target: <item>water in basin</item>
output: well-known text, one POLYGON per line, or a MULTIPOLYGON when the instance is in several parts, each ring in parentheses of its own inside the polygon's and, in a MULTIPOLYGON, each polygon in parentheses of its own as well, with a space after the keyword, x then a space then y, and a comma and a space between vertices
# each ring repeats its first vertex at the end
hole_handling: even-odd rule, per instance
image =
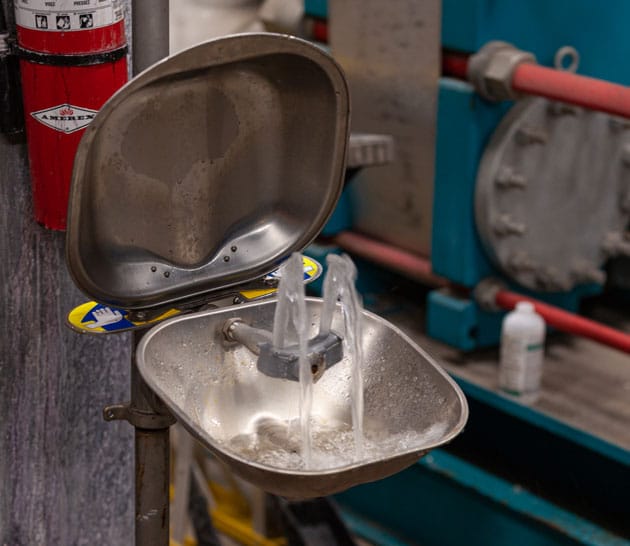
MULTIPOLYGON (((274 348, 280 350, 297 345, 299 349, 299 420, 279 421, 271 417, 263 417, 256 423, 254 431, 248 434, 239 434, 228 442, 229 447, 242 456, 275 466, 308 469, 332 467, 362 459, 364 450, 363 417, 364 412, 361 337, 362 304, 355 287, 357 271, 351 259, 346 255, 340 256, 332 254, 327 257, 327 271, 323 286, 323 303, 318 334, 324 336, 331 331, 335 314, 339 315, 343 330, 336 333, 343 338, 344 353, 351 364, 351 425, 340 421, 336 423, 325 422, 312 413, 314 383, 307 356, 307 345, 310 331, 305 302, 303 276, 303 260, 301 254, 295 252, 284 266, 279 286, 272 336, 274 348)), ((371 451, 375 450, 379 444, 371 442, 371 451)))
POLYGON ((322 471, 344 467, 357 462, 380 459, 402 451, 406 451, 419 443, 430 443, 439 439, 446 432, 446 423, 437 423, 421 433, 411 430, 392 435, 388 434, 384 431, 375 431, 363 438, 361 452, 356 452, 356 439, 352 424, 341 422, 331 422, 320 416, 315 415, 310 418, 311 448, 308 459, 303 458, 301 450, 302 440, 295 432, 300 430, 297 422, 288 420, 281 421, 269 416, 260 418, 253 433, 237 435, 227 442, 226 447, 240 456, 253 462, 285 470, 301 470, 322 471))
POLYGON ((327 257, 328 270, 323 289, 323 307, 320 325, 320 334, 330 331, 334 314, 338 307, 337 301, 342 314, 344 326, 344 351, 352 361, 351 396, 352 418, 355 458, 360 459, 363 454, 364 445, 363 422, 364 407, 363 390, 363 357, 361 344, 362 334, 362 304, 355 286, 357 275, 356 267, 347 255, 340 256, 331 254, 327 257))
MULTIPOLYGON (((311 426, 312 453, 308 468, 304 465, 299 411, 301 387, 298 382, 264 375, 257 368, 257 356, 242 344, 226 341, 223 331, 226 321, 238 319, 251 326, 272 331, 278 302, 270 300, 205 311, 171 319, 157 326, 147 333, 138 347, 137 362, 144 379, 188 430, 241 477, 270 492, 292 498, 308 498, 332 494, 358 484, 383 478, 409 466, 429 450, 450 440, 462 429, 467 417, 467 406, 460 389, 425 352, 393 325, 368 311, 362 310, 360 344, 363 355, 363 451, 357 455, 353 427, 353 364, 348 351, 340 362, 329 368, 313 386, 311 426)), ((305 303, 309 340, 319 333, 324 306, 322 299, 306 298, 305 303)), ((346 337, 343 313, 338 305, 332 319, 331 329, 346 337)))
MULTIPOLYGON (((299 381, 300 385, 299 426, 301 443, 300 452, 304 467, 309 469, 312 450, 311 418, 313 394, 313 379, 307 357, 307 347, 309 327, 305 303, 303 276, 303 261, 300 253, 294 253, 284 267, 278 290, 278 301, 274 318, 274 323, 272 335, 273 347, 277 349, 284 349, 291 345, 291 325, 297 338, 299 350, 299 381)), ((272 439, 281 436, 288 436, 293 425, 283 432, 281 427, 272 426, 259 429, 256 434, 263 437, 266 431, 272 439)))

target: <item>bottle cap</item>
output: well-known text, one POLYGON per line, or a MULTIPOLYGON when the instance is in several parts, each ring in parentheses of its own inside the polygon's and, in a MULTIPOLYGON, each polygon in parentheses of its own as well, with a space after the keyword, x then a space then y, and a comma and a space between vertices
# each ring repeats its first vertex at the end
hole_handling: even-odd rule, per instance
POLYGON ((516 310, 520 312, 526 312, 530 313, 535 311, 534 306, 531 302, 525 301, 521 301, 516 304, 516 310))

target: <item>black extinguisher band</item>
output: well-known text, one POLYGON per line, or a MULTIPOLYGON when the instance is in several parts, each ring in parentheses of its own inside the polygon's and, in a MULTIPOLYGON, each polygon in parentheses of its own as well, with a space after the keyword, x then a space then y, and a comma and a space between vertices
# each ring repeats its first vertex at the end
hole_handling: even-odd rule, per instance
POLYGON ((63 55, 37 52, 17 46, 16 49, 19 58, 33 63, 56 66, 87 66, 108 63, 117 61, 122 58, 127 54, 128 48, 126 45, 112 51, 84 54, 67 54, 63 55))

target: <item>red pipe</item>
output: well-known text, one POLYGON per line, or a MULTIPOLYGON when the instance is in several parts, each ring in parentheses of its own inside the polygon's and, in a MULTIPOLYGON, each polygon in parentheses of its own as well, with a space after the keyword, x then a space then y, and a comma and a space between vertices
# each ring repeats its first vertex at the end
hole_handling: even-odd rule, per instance
POLYGON ((615 329, 539 301, 507 290, 500 290, 496 296, 496 304, 503 309, 510 310, 514 308, 519 301, 527 301, 532 303, 539 314, 543 317, 547 324, 559 330, 587 338, 620 350, 626 353, 630 353, 630 334, 615 329))
POLYGON ((326 21, 319 19, 314 19, 312 25, 312 38, 316 41, 324 43, 328 43, 328 26, 326 21))
MULTIPOLYGON (((630 87, 543 66, 532 63, 521 63, 513 72, 511 85, 514 90, 526 94, 539 96, 610 114, 630 118, 630 87)), ((467 80, 467 64, 469 59, 465 56, 446 52, 443 57, 443 74, 467 80)))
POLYGON ((391 269, 413 279, 435 287, 449 286, 449 281, 432 273, 430 261, 419 256, 354 232, 345 231, 339 233, 332 239, 335 244, 355 255, 391 269))
POLYGON ((512 89, 524 93, 542 96, 552 100, 556 100, 598 111, 630 118, 630 87, 623 86, 602 80, 574 74, 570 72, 553 69, 530 63, 522 63, 515 69, 512 79, 512 89))
MULTIPOLYGON (((424 258, 354 232, 344 231, 332 238, 333 243, 353 254, 398 272, 410 278, 435 287, 452 286, 447 279, 434 274, 431 269, 430 261, 424 258)), ((495 301, 498 306, 506 310, 512 310, 519 301, 528 301, 534 304, 536 310, 545 320, 547 324, 559 330, 593 340, 630 354, 630 334, 620 331, 597 322, 563 310, 535 299, 503 289, 496 292, 495 301)))
POLYGON ((467 80, 468 55, 444 52, 442 58, 442 72, 444 75, 466 80, 467 80))

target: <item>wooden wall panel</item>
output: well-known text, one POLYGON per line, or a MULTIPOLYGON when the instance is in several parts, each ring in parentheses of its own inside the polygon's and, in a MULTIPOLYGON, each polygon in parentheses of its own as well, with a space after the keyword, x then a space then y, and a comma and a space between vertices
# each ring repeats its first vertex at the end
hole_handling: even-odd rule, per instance
POLYGON ((133 542, 133 429, 125 423, 105 423, 101 415, 103 405, 128 400, 130 338, 126 335, 98 337, 76 335, 64 325, 65 315, 71 307, 85 299, 74 286, 66 269, 64 253, 64 234, 46 230, 33 221, 26 151, 24 143, 11 144, 0 134, 0 544, 4 546, 77 545, 127 545, 133 542))

